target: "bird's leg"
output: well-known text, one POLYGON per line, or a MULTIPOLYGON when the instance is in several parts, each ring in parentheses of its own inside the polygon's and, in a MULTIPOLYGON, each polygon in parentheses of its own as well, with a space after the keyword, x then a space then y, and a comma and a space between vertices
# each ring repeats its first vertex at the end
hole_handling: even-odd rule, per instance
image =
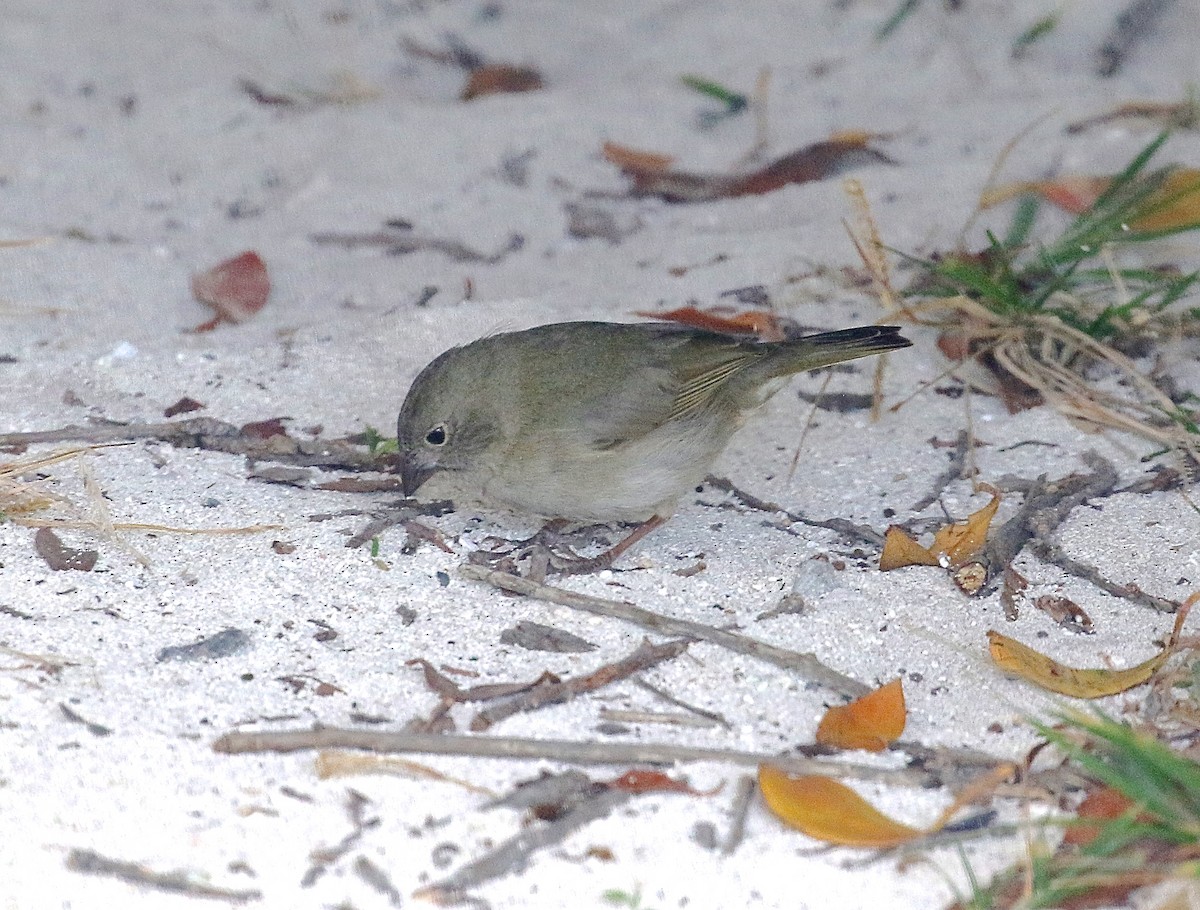
POLYGON ((559 518, 548 520, 535 534, 527 538, 515 539, 493 536, 485 538, 484 543, 490 547, 494 545, 494 552, 509 554, 519 551, 524 551, 540 545, 547 547, 559 541, 559 533, 571 524, 570 520, 559 518))
POLYGON ((609 568, 622 555, 642 539, 665 523, 666 519, 658 515, 654 515, 649 519, 637 525, 626 537, 619 541, 608 550, 594 557, 583 557, 577 556, 552 559, 551 564, 556 574, 587 574, 609 568))
POLYGON ((593 557, 578 556, 563 544, 561 532, 573 522, 562 519, 551 520, 530 538, 519 540, 500 538, 488 538, 490 543, 500 544, 504 548, 488 552, 478 551, 470 557, 472 561, 508 571, 515 570, 516 562, 530 556, 530 575, 544 578, 547 570, 557 575, 588 574, 610 568, 615 561, 644 537, 666 522, 660 515, 652 518, 635 526, 631 532, 607 550, 593 557), (565 554, 556 551, 556 545, 568 549, 565 554))

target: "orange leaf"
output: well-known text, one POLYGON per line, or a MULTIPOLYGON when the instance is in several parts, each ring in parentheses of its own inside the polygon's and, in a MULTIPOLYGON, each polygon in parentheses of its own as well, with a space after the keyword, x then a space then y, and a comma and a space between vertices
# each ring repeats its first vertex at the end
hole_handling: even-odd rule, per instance
POLYGON ((753 335, 762 340, 783 340, 785 334, 776 314, 759 310, 749 310, 726 317, 714 311, 706 311, 693 306, 686 306, 663 312, 637 311, 635 315, 643 317, 675 322, 691 327, 724 334, 753 335))
POLYGON ((823 776, 791 776, 773 765, 759 765, 758 781, 765 803, 784 823, 816 839, 845 846, 884 848, 902 844, 922 836, 925 832, 899 822, 879 812, 854 791, 837 781, 823 776))
POLYGON ((639 175, 647 175, 658 174, 666 171, 675 160, 673 156, 666 155, 639 150, 612 142, 605 142, 603 146, 603 155, 606 160, 628 173, 639 175))
POLYGON ((949 565, 957 566, 977 555, 984 545, 991 522, 1001 501, 999 490, 983 485, 994 497, 988 504, 970 515, 966 521, 945 526, 937 532, 930 550, 934 553, 945 557, 949 565))
POLYGON ((710 790, 701 791, 692 787, 684 780, 677 780, 660 771, 640 769, 631 770, 606 784, 611 788, 637 794, 652 792, 677 792, 697 796, 713 796, 724 787, 720 785, 710 790))
POLYGON ((1060 663, 994 630, 988 632, 990 656, 1001 669, 1053 692, 1079 698, 1096 698, 1116 694, 1146 682, 1165 662, 1172 652, 1184 621, 1191 607, 1200 597, 1199 593, 1190 596, 1177 610, 1174 629, 1165 647, 1160 653, 1136 666, 1123 670, 1073 668, 1060 663))
POLYGON ((1176 230, 1200 226, 1200 169, 1178 168, 1170 173, 1156 192, 1152 194, 1139 208, 1140 214, 1133 218, 1129 226, 1137 231, 1153 231, 1176 230))
POLYGON ((944 526, 936 532, 933 543, 927 548, 919 544, 901 528, 894 526, 888 528, 880 560, 880 570, 884 571, 914 565, 942 565, 957 567, 967 563, 981 551, 986 541, 986 536, 1001 500, 1000 491, 983 483, 980 488, 992 494, 993 500, 963 521, 944 526))
POLYGON ((863 749, 871 751, 881 751, 902 733, 906 723, 906 708, 901 679, 896 680, 848 704, 829 708, 819 724, 815 737, 817 743, 834 746, 844 749, 863 749))
POLYGON ((886 531, 884 545, 881 553, 879 569, 885 571, 915 565, 938 566, 939 562, 937 556, 927 548, 921 545, 903 530, 897 526, 890 526, 886 531))

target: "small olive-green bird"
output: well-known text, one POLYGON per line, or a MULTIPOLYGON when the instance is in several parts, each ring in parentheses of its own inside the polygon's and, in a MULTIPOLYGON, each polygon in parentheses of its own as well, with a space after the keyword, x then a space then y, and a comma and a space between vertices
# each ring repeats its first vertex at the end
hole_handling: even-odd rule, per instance
POLYGON ((398 431, 402 486, 408 497, 439 471, 456 475, 456 485, 513 508, 546 517, 596 522, 639 522, 656 526, 673 513, 678 500, 704 478, 713 462, 748 416, 785 385, 791 374, 909 346, 896 326, 870 326, 822 333, 779 342, 758 342, 669 323, 617 324, 581 320, 490 336, 442 353, 418 374, 399 412, 398 431))

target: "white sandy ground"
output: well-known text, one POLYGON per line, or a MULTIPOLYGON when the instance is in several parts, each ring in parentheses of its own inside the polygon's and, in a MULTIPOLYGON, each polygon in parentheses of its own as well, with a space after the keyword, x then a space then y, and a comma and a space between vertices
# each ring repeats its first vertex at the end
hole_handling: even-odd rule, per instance
MULTIPOLYGON (((779 309, 808 325, 834 328, 879 319, 878 304, 837 277, 855 257, 839 222, 849 212, 837 179, 749 198, 683 207, 617 198, 598 201, 635 231, 619 243, 569 238, 563 204, 626 186, 598 152, 605 139, 676 154, 689 169, 723 170, 753 142, 748 116, 698 131, 702 100, 678 84, 683 72, 748 89, 768 64, 773 155, 848 128, 895 133, 885 147, 901 164, 859 170, 886 242, 904 251, 952 247, 1002 146, 1042 117, 1005 167, 1011 179, 1119 168, 1152 134, 1115 127, 1067 137, 1063 124, 1129 99, 1175 100, 1200 79, 1200 13, 1182 0, 1115 79, 1096 77, 1094 55, 1121 3, 1068 3, 1059 28, 1020 62, 1008 58, 1011 39, 1058 3, 967 2, 958 14, 930 1, 885 44, 872 39, 894 1, 720 3, 714 0, 499 3, 456 2, 228 0, 150 5, 109 0, 6 0, 0 21, 0 238, 50 238, 0 257, 0 432, 47 429, 94 420, 155 420, 183 394, 233 424, 283 415, 332 437, 374 426, 387 433, 414 372, 445 346, 496 329, 578 317, 624 319, 637 309, 716 303, 721 291, 762 283, 779 309), (248 247, 261 252, 276 288, 255 320, 200 336, 181 333, 207 317, 188 291, 188 276, 248 247), (451 30, 491 59, 537 65, 549 84, 541 93, 456 102, 460 74, 404 54, 400 37, 435 46, 451 30), (390 217, 488 251, 519 231, 525 248, 494 265, 313 246, 311 231, 370 230, 390 217), (368 103, 281 110, 257 105, 235 86, 245 76, 274 91, 328 90, 340 71, 379 91, 368 103), (525 185, 501 178, 504 159, 528 153, 525 185), (427 284, 439 289, 427 308, 411 306, 427 284)), ((407 907, 414 892, 519 831, 522 818, 454 785, 378 776, 318 781, 311 755, 226 757, 209 748, 222 732, 353 724, 355 711, 398 726, 435 705, 410 658, 477 672, 479 683, 583 672, 628 653, 642 631, 469 583, 454 575, 469 539, 531 530, 532 521, 464 509, 432 522, 451 538, 470 530, 455 556, 426 545, 405 556, 399 529, 382 536, 378 557, 343 545, 367 518, 310 516, 379 507, 395 497, 306 491, 248 480, 242 459, 151 443, 106 451, 91 463, 115 519, 193 527, 278 523, 284 529, 247 537, 126 536, 151 565, 106 542, 94 573, 54 572, 33 551, 31 530, 0 524, 0 643, 18 653, 56 655, 69 663, 53 675, 6 651, 0 659, 0 906, 6 908, 177 908, 199 901, 67 870, 63 860, 74 847, 229 889, 261 891, 255 906, 385 908, 393 903, 354 870, 363 856, 386 874, 407 907), (498 641, 520 619, 572 630, 600 647, 582 656, 530 652, 498 641), (352 830, 345 806, 353 788, 376 824, 310 888, 300 885, 313 851, 334 846, 352 830), (232 627, 250 635, 250 650, 207 662, 156 662, 156 653, 232 627), (328 697, 280 681, 299 674, 334 684, 328 697), (60 704, 112 732, 104 737, 65 717, 60 704), (296 544, 290 556, 272 551, 273 538, 296 544)), ((984 632, 995 627, 1077 665, 1129 665, 1152 655, 1171 621, 1023 556, 1018 563, 1039 591, 1063 591, 1092 614, 1096 635, 1076 636, 1030 608, 1006 625, 996 597, 968 601, 936 570, 878 574, 870 554, 832 533, 798 526, 789 534, 709 488, 611 572, 564 584, 806 651, 868 684, 903 676, 911 714, 905 738, 1017 757, 1035 740, 1020 719, 1054 704, 988 664, 984 632), (807 612, 759 622, 819 554, 847 561, 807 612), (702 557, 708 569, 688 578, 672 573, 702 557)), ((643 908, 936 908, 966 885, 962 862, 950 848, 908 865, 850 850, 822 851, 754 805, 740 849, 725 858, 694 839, 701 821, 725 835, 737 768, 703 763, 677 769, 700 788, 727 783, 716 797, 643 796, 476 893, 493 907, 600 908, 605 889, 641 890, 643 908)), ((716 471, 791 509, 883 527, 907 519, 948 461, 930 438, 952 439, 968 420, 964 401, 928 393, 873 426, 861 415, 818 415, 794 482, 785 477, 808 408, 787 390, 735 439, 716 471)), ((598 732, 600 708, 674 710, 630 684, 499 724, 496 735, 676 742, 770 752, 808 741, 831 694, 757 661, 702 644, 646 676, 678 697, 725 715, 731 731, 636 725, 620 736, 598 732)), ((1177 493, 1117 496, 1073 514, 1058 538, 1072 555, 1155 594, 1180 600, 1200 584, 1200 519, 1177 493)), ((971 400, 981 478, 1069 474, 1092 449, 1134 480, 1151 446, 1138 438, 1086 435, 1046 408, 1009 416, 995 399, 971 400)), ((896 401, 945 368, 926 329, 910 329, 917 346, 892 357, 885 392, 896 401)), ((500 791, 559 764, 429 757, 429 765, 500 791)), ((914 824, 933 820, 949 794, 862 786, 869 798, 914 824)), ((1021 854, 1017 839, 994 839, 966 849, 983 879, 1021 854)), ((986 501, 956 481, 941 501, 957 517, 986 501)), ((1200 139, 1189 133, 1172 138, 1164 159, 1200 162, 1200 139)), ((51 469, 54 490, 86 503, 74 468, 51 469)), ((870 368, 836 375, 833 391, 868 391, 870 368)), ((1195 387, 1194 346, 1165 349, 1195 387)), ((1162 259, 1194 261, 1194 238, 1161 249, 1162 259)), ((1105 704, 1118 714, 1139 696, 1105 704)))

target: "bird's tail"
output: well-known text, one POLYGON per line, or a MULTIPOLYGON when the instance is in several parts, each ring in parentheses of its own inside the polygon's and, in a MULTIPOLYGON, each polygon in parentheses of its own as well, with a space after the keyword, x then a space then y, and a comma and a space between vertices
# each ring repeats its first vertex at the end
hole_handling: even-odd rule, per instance
POLYGON ((771 372, 780 376, 817 368, 910 346, 911 342, 899 334, 900 326, 863 326, 854 328, 814 334, 789 341, 778 343, 771 372))

